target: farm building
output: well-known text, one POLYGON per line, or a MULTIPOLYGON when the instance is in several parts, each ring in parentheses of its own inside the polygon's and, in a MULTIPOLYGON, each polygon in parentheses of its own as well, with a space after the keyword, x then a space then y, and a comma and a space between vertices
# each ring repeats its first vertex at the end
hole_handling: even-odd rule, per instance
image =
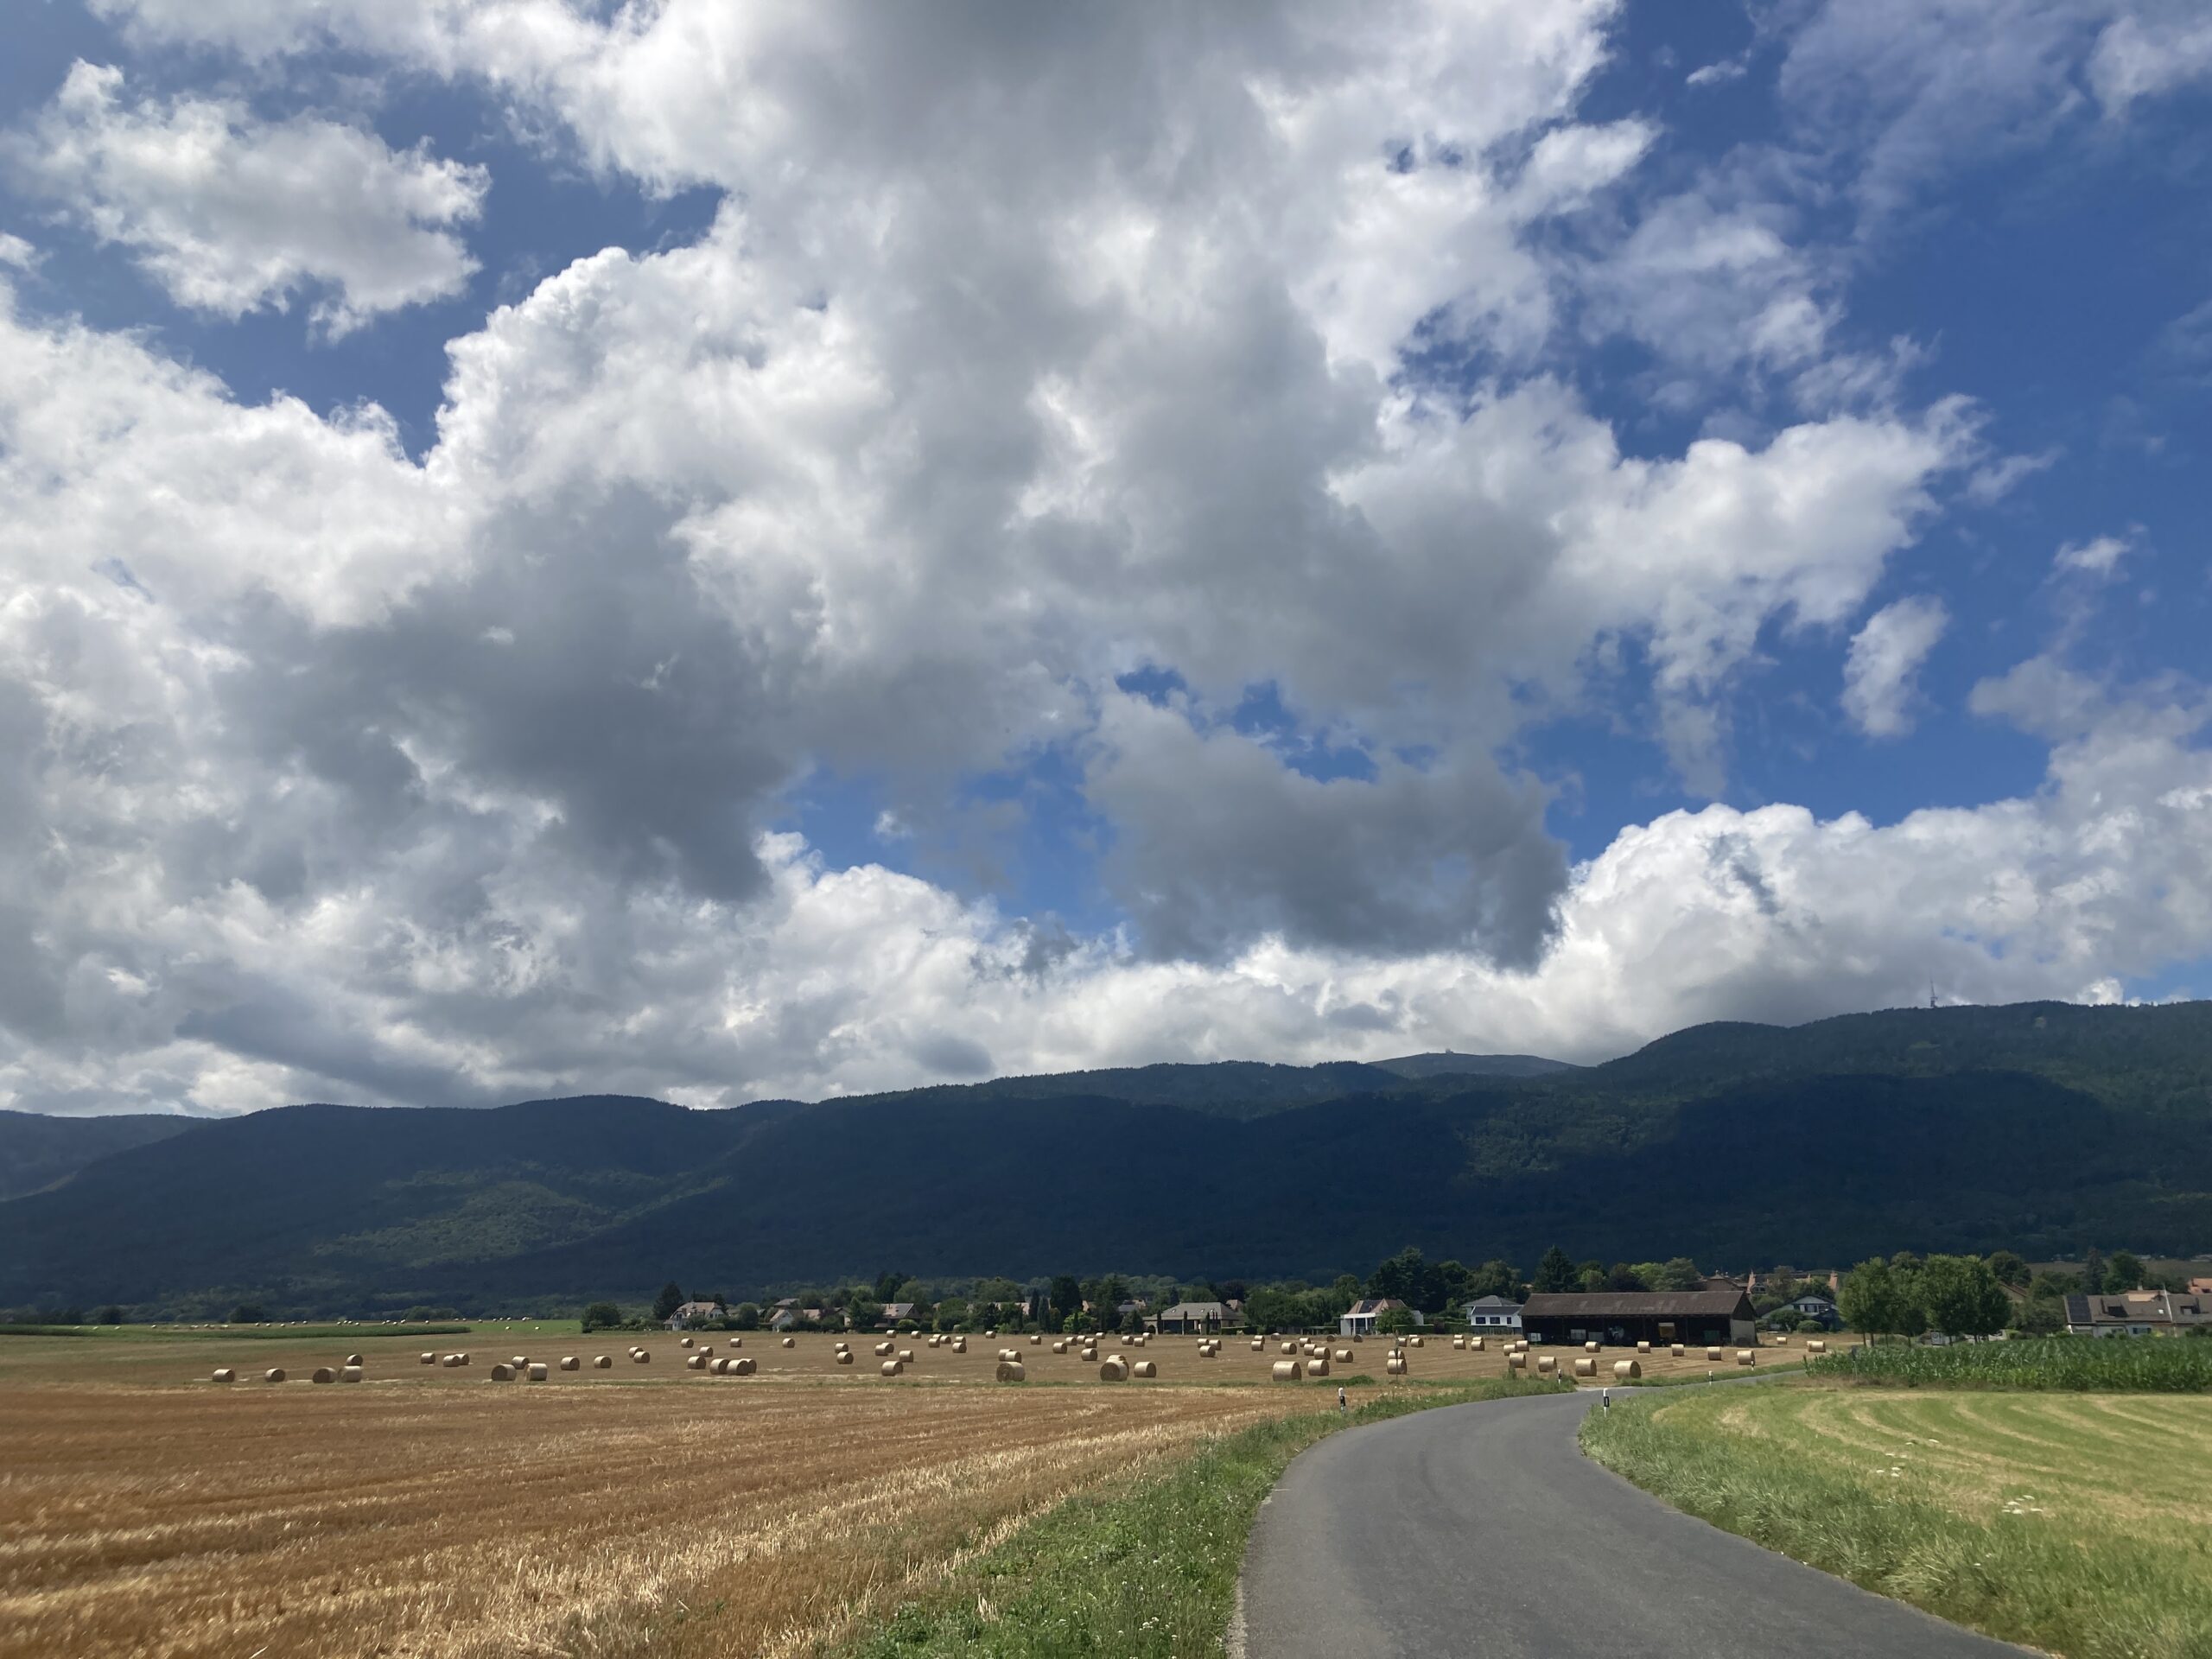
POLYGON ((1510 1332, 1518 1334, 1522 1328, 1522 1304, 1501 1296, 1491 1294, 1468 1302, 1465 1311, 1470 1330, 1478 1332, 1510 1332))
POLYGON ((1241 1319, 1227 1304, 1217 1301, 1179 1302, 1162 1311, 1156 1320, 1156 1329, 1163 1333, 1217 1332, 1235 1324, 1241 1324, 1241 1319))
POLYGON ((1522 1334, 1532 1343, 1579 1344, 1590 1339, 1621 1346, 1640 1340, 1701 1344, 1748 1344, 1755 1339, 1756 1315, 1748 1296, 1739 1288, 1686 1292, 1611 1292, 1591 1294, 1532 1294, 1522 1309, 1522 1334))

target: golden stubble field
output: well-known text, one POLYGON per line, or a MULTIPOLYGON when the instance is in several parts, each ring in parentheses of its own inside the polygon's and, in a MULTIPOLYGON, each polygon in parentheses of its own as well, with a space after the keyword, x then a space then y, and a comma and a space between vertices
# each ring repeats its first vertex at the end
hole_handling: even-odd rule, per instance
MULTIPOLYGON (((225 1338, 159 1334, 5 1340, 0 1355, 0 1656, 439 1656, 804 1653, 932 1584, 966 1555, 1076 1491, 1109 1490, 1205 1436, 1328 1403, 1343 1376, 1382 1376, 1386 1343, 1370 1339, 1327 1382, 1270 1383, 1276 1351, 1229 1339, 1219 1359, 1200 1360, 1189 1338, 1101 1349, 1154 1359, 1160 1380, 1103 1383, 1096 1366, 1020 1338, 970 1338, 965 1355, 913 1341, 913 1370, 886 1380, 867 1341, 852 1368, 837 1367, 828 1337, 744 1338, 760 1374, 736 1379, 684 1370, 677 1337, 549 1337, 510 1330, 445 1336, 225 1338), (539 1384, 488 1381, 493 1361, 571 1353, 588 1367, 539 1384), (362 1353, 365 1381, 321 1386, 297 1378, 362 1353), (1021 1350, 1031 1382, 1016 1387, 991 1381, 999 1346, 1021 1350), (424 1348, 472 1354, 465 1370, 420 1365, 424 1348), (238 1370, 234 1385, 207 1381, 217 1363, 238 1370), (273 1386, 257 1380, 273 1364, 296 1380, 273 1386)), ((1502 1352, 1459 1353, 1433 1338, 1411 1354, 1414 1384, 1502 1374, 1502 1352)))

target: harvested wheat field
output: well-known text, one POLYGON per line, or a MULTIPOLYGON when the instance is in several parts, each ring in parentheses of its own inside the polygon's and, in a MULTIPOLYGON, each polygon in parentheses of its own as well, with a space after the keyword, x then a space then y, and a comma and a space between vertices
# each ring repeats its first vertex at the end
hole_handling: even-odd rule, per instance
POLYGON ((1198 1436, 1313 1404, 1311 1397, 1255 1389, 747 1387, 692 1383, 564 1390, 544 1386, 22 1387, 0 1391, 0 1432, 10 1449, 0 1512, 0 1652, 11 1656, 177 1655, 408 1656, 797 1652, 931 1582, 957 1554, 1075 1491, 1104 1484, 1198 1436))
MULTIPOLYGON (((1205 1435, 1321 1405, 1347 1377, 1406 1387, 1382 1371, 1388 1344, 1370 1339, 1324 1377, 1269 1382, 1280 1344, 1231 1339, 1206 1358, 1190 1338, 1101 1345, 1093 1361, 1020 1338, 969 1338, 964 1352, 902 1337, 913 1362, 886 1378, 870 1339, 848 1338, 856 1363, 841 1367, 830 1337, 716 1338, 538 1333, 510 1328, 436 1336, 134 1332, 83 1338, 21 1338, 0 1345, 0 1656, 454 1656, 803 1653, 927 1586, 966 1553, 1076 1491, 1109 1487, 1205 1435), (717 1376, 683 1363, 699 1351, 756 1360, 753 1376, 717 1376), (1115 1355, 1154 1361, 1158 1378, 1103 1381, 1102 1362, 1115 1355), (543 1382, 493 1380, 493 1367, 521 1357, 549 1366, 543 1382), (995 1382, 1001 1348, 1018 1352, 1028 1380, 995 1382), (361 1381, 316 1384, 315 1370, 339 1376, 359 1354, 361 1381), (470 1355, 467 1367, 422 1363, 423 1353, 470 1355)), ((1500 1345, 1476 1354, 1433 1338, 1409 1354, 1414 1385, 1503 1374, 1500 1345)))

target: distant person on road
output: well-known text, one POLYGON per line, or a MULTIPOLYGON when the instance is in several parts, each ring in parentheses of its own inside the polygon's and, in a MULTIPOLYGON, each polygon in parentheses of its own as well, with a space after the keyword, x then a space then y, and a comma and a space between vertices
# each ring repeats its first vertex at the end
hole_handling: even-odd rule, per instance
POLYGON ((1347 1396, 1345 1388, 1340 1384, 1338 1391, 1338 1402, 1340 1414, 1346 1412, 1348 1408, 1347 1396))

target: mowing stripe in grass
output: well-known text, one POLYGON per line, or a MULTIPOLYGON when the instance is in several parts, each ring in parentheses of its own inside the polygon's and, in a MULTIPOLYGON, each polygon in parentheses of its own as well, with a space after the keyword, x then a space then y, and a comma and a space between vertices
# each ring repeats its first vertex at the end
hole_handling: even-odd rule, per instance
POLYGON ((1561 1386, 1498 1380, 1463 1386, 1399 1389, 1343 1414, 1334 1409, 1281 1419, 1199 1443, 1178 1465, 1113 1497, 1069 1500, 959 1570, 947 1586, 849 1640, 836 1650, 847 1659, 911 1659, 955 1655, 1014 1659, 1086 1654, 1181 1656, 1222 1652, 1248 1536, 1258 1508, 1294 1456, 1336 1430, 1439 1406, 1557 1390, 1561 1386))
MULTIPOLYGON (((1931 1455, 1894 1463, 1857 1441, 1837 1442, 1810 1433, 1800 1416, 1812 1391, 1796 1388, 1721 1395, 1667 1395, 1584 1421, 1582 1446, 1607 1468, 1689 1513, 1790 1557, 1988 1634, 2079 1659, 2200 1659, 2212 1649, 2212 1555, 2199 1529, 2150 1512, 2129 1522, 2105 1512, 2094 1485, 2051 1468, 2018 1471, 2017 1491, 2039 1500, 1967 1513, 1931 1455)), ((2002 1467, 2012 1461, 2008 1436, 1976 1433, 1974 1421, 1954 1412, 1942 1415, 1941 1446, 1974 1449, 2002 1467)), ((1937 1398, 1922 1395, 1914 1426, 1924 1435, 1937 1398)), ((2017 1409, 2065 1411, 2059 1401, 2038 1407, 2022 1399, 2017 1409)), ((1913 1445, 1902 1423, 1882 1438, 1913 1445)), ((1887 1396, 1902 1409, 1911 1396, 1887 1396)))

